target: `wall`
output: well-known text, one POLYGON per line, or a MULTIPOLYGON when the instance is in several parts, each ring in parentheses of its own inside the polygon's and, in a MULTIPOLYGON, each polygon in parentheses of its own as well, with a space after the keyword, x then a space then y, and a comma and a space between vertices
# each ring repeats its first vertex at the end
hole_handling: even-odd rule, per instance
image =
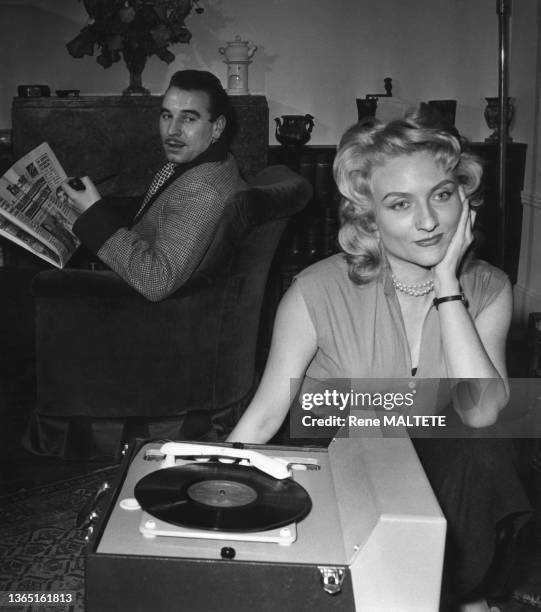
MULTIPOLYGON (((217 49, 237 34, 254 41, 259 48, 250 67, 250 88, 253 93, 266 93, 272 118, 288 113, 312 113, 316 119, 312 144, 335 143, 344 129, 356 120, 355 97, 383 91, 383 77, 394 78, 394 95, 408 102, 434 98, 456 98, 460 101, 456 125, 474 140, 488 134, 482 115, 485 96, 497 94, 497 22, 493 0, 408 0, 228 0, 202 0, 205 14, 189 16, 189 26, 194 35, 191 44, 171 47, 177 59, 169 66, 153 57, 144 72, 145 85, 154 93, 162 92, 172 72, 186 66, 209 69, 225 79, 225 67, 217 49)), ((82 3, 75 0, 0 0, 0 41, 3 63, 1 68, 0 129, 10 126, 10 99, 20 83, 47 83, 54 89, 78 88, 84 93, 119 93, 127 83, 127 72, 121 62, 104 71, 90 56, 80 60, 70 58, 64 44, 75 36, 86 21, 87 16, 82 3)))
POLYGON ((541 168, 538 163, 541 158, 541 125, 540 121, 541 107, 541 7, 535 0, 523 0, 514 6, 513 19, 513 61, 511 69, 514 76, 512 93, 516 96, 517 116, 515 122, 515 131, 528 146, 526 177, 523 194, 523 221, 520 262, 517 284, 514 288, 515 302, 515 314, 518 319, 524 321, 530 311, 541 311, 541 213, 541 168), (534 70, 523 71, 515 69, 525 64, 534 70), (520 39, 522 44, 515 44, 520 39))
MULTIPOLYGON (((169 66, 153 57, 144 71, 144 84, 155 94, 163 91, 173 71, 187 66, 212 70, 225 81, 226 68, 217 49, 237 34, 259 45, 249 72, 251 93, 265 93, 270 104, 270 142, 274 144, 274 116, 310 113, 316 117, 311 144, 335 144, 345 128, 356 120, 355 98, 383 91, 383 77, 393 77, 395 102, 408 104, 427 99, 450 98, 458 99, 457 128, 473 140, 483 140, 489 133, 483 118, 484 97, 497 95, 498 31, 494 0, 284 0, 201 0, 205 14, 190 16, 188 24, 194 36, 190 45, 173 45, 176 60, 169 66)), ((82 3, 76 0, 0 0, 0 50, 3 61, 0 67, 0 129, 10 128, 10 104, 18 83, 46 83, 54 89, 77 88, 84 93, 119 93, 127 84, 127 72, 121 62, 104 71, 90 56, 77 61, 69 56, 64 45, 79 32, 87 17, 82 3)), ((515 140, 529 143, 525 192, 524 233, 519 278, 516 289, 517 313, 541 308, 541 272, 538 265, 541 248, 541 192, 541 172, 537 168, 540 150, 539 133, 540 99, 537 0, 513 0, 510 94, 516 98, 516 117, 510 130, 515 140)))

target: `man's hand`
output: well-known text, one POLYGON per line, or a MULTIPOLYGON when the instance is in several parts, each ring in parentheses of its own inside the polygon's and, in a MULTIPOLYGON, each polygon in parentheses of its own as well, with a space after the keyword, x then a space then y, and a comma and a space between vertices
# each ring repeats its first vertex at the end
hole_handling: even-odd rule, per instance
POLYGON ((68 197, 75 209, 76 208, 80 214, 86 210, 96 202, 101 199, 101 197, 97 189, 89 177, 85 176, 80 179, 84 187, 84 190, 78 190, 69 185, 69 180, 64 182, 61 187, 68 197))

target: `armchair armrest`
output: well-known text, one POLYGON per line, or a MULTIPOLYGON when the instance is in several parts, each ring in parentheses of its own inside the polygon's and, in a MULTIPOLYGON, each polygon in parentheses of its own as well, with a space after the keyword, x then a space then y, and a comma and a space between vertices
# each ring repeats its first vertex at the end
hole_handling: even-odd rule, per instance
POLYGON ((49 270, 37 274, 32 281, 32 291, 36 297, 68 297, 91 296, 130 296, 134 297, 139 294, 113 272, 109 271, 70 270, 49 270))
POLYGON ((194 409, 212 410, 218 398, 233 402, 245 392, 244 386, 251 386, 252 371, 241 372, 235 385, 228 384, 228 398, 221 390, 229 378, 218 366, 224 352, 232 357, 236 344, 243 345, 237 336, 244 331, 241 322, 230 332, 223 331, 224 317, 235 317, 237 303, 226 298, 225 286, 230 286, 235 295, 238 279, 219 278, 212 280, 203 275, 198 276, 163 301, 154 303, 144 298, 111 271, 51 270, 37 274, 32 287, 36 299, 38 368, 37 377, 40 410, 48 412, 90 414, 105 417, 109 414, 126 417, 154 410, 164 416, 194 409), (45 355, 54 355, 54 359, 46 359, 45 355))
MULTIPOLYGON (((32 281, 32 290, 36 298, 89 297, 117 298, 122 297, 149 302, 131 287, 114 272, 107 270, 101 270, 97 271, 69 269, 59 270, 54 269, 41 272, 36 275, 32 281)), ((188 282, 164 301, 185 297, 196 293, 213 284, 210 278, 204 275, 196 275, 188 282)))

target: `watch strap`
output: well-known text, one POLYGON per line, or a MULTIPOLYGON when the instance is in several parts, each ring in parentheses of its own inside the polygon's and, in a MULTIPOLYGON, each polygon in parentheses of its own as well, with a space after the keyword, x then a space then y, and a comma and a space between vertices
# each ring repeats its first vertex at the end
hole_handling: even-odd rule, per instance
POLYGON ((455 301, 462 301, 466 305, 466 301, 463 291, 459 294, 451 295, 438 298, 434 298, 433 303, 437 310, 439 305, 446 302, 455 301))

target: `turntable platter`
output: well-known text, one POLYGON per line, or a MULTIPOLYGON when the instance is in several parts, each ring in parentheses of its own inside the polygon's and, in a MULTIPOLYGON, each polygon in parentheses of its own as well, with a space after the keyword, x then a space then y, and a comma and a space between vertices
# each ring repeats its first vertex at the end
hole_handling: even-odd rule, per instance
POLYGON ((204 463, 193 463, 157 470, 144 477, 136 484, 134 494, 141 507, 154 517, 171 524, 198 529, 238 532, 250 532, 274 529, 302 520, 311 511, 312 503, 309 495, 303 487, 290 478, 278 480, 252 467, 214 462, 204 463))

